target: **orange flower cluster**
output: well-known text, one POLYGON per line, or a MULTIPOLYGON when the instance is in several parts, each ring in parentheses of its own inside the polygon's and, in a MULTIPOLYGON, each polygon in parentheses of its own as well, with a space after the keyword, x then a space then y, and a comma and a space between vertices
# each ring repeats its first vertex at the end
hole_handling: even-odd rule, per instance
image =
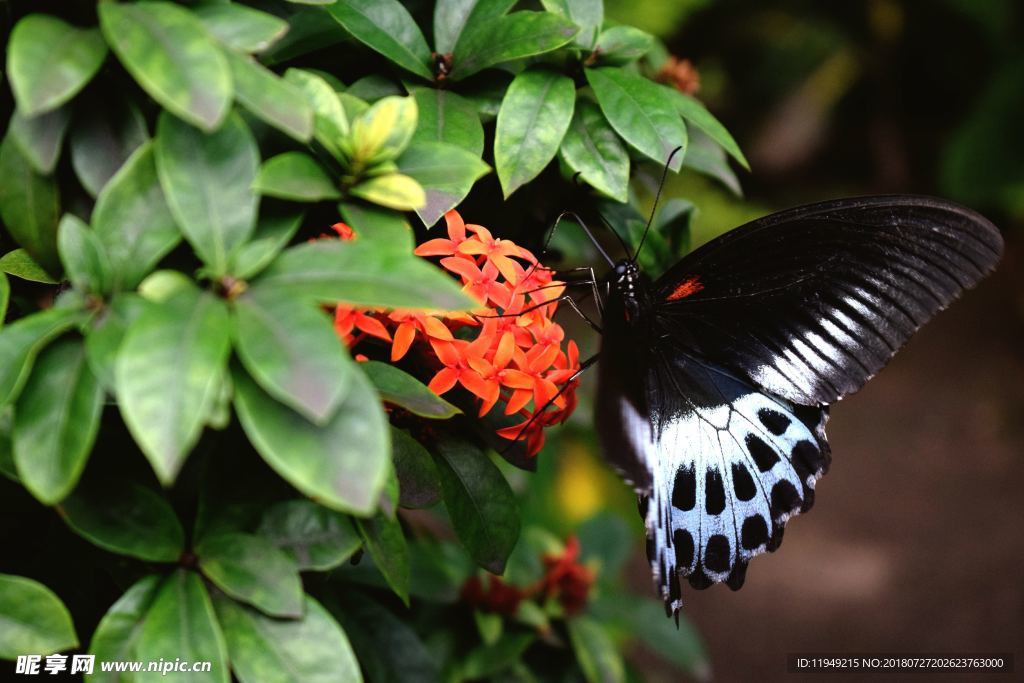
MULTIPOLYGON (((564 287, 529 251, 508 240, 497 239, 483 226, 466 224, 454 209, 445 215, 448 237, 429 240, 414 250, 418 256, 441 257, 441 266, 461 279, 464 291, 481 303, 481 309, 470 314, 396 310, 388 311, 340 305, 335 310, 335 329, 351 348, 367 336, 391 343, 391 361, 398 361, 416 346, 437 369, 428 387, 440 396, 459 385, 480 399, 480 417, 502 402, 505 415, 520 414, 523 422, 497 431, 501 437, 512 440, 525 439, 528 453, 535 456, 544 443, 543 427, 563 422, 576 407, 575 381, 566 385, 579 369, 579 353, 575 342, 569 339, 563 351, 564 330, 552 319, 564 287)), ((343 239, 355 238, 351 228, 340 223, 333 226, 343 239)))

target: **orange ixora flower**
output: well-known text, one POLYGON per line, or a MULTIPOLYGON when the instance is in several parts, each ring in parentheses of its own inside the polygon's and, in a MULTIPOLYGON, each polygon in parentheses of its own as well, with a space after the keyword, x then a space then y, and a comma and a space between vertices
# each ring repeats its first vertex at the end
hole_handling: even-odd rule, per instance
MULTIPOLYGON (((392 363, 415 351, 434 369, 428 387, 440 396, 459 386, 480 400, 479 415, 484 416, 500 403, 504 414, 522 417, 518 424, 497 430, 502 438, 525 441, 529 455, 535 455, 544 444, 544 427, 564 422, 575 408, 576 375, 580 366, 577 345, 570 340, 563 349, 564 329, 552 319, 564 287, 529 251, 508 240, 496 238, 483 226, 467 224, 455 210, 446 213, 447 237, 428 240, 414 251, 421 257, 441 257, 440 265, 461 280, 465 292, 482 304, 472 315, 426 311, 385 310, 339 305, 335 308, 335 326, 339 335, 351 348, 371 339, 389 343, 392 363)), ((332 226, 341 239, 356 239, 355 230, 341 222, 332 226)))

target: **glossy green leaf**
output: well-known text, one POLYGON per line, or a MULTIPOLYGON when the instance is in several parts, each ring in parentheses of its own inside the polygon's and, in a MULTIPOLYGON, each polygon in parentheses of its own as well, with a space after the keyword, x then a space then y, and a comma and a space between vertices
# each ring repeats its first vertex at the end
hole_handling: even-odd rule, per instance
POLYGON ((451 79, 459 80, 492 66, 552 51, 570 42, 578 32, 578 28, 570 22, 556 15, 546 12, 518 11, 493 21, 482 22, 476 30, 468 33, 459 41, 454 54, 451 79))
POLYGON ((213 584, 235 599, 253 606, 270 616, 293 618, 302 617, 303 592, 297 564, 285 553, 260 536, 243 533, 223 533, 205 536, 196 549, 200 570, 213 584))
MULTIPOLYGON (((160 587, 163 576, 149 575, 134 583, 108 610, 100 621, 92 637, 88 652, 101 661, 127 661, 132 659, 144 619, 160 587)), ((100 667, 95 667, 89 683, 128 683, 129 677, 119 672, 103 672, 100 667)))
POLYGON ((433 505, 441 499, 441 485, 436 465, 427 449, 405 431, 392 426, 392 458, 399 484, 400 497, 399 502, 403 508, 425 508, 433 505))
POLYGON ((596 95, 602 111, 616 132, 633 147, 655 162, 664 165, 677 147, 682 147, 672 159, 671 169, 677 172, 686 154, 687 134, 686 128, 676 109, 672 99, 662 87, 643 77, 614 66, 586 70, 586 76, 596 95))
POLYGON ((11 32, 7 48, 7 72, 18 108, 27 116, 33 116, 53 110, 75 96, 93 78, 107 55, 107 46, 97 29, 79 29, 50 14, 31 14, 21 19, 11 32))
POLYGON ((74 287, 84 292, 103 294, 107 292, 110 281, 110 267, 104 247, 98 235, 82 221, 71 213, 64 215, 58 227, 58 249, 66 276, 74 287))
POLYGON ((415 180, 407 175, 396 173, 389 173, 379 176, 375 176, 361 182, 349 190, 350 194, 385 207, 400 211, 420 210, 426 207, 427 198, 424 188, 415 180))
POLYGON ((126 331, 147 305, 138 295, 122 293, 114 297, 98 316, 92 322, 92 326, 85 339, 87 358, 94 374, 108 391, 112 393, 115 387, 114 370, 117 353, 126 331))
POLYGON ((59 261, 56 248, 56 232, 61 210, 58 188, 54 178, 36 173, 9 133, 0 144, 0 203, 0 217, 11 236, 48 272, 59 273, 59 261))
POLYGON ((475 561, 482 567, 495 574, 503 574, 508 557, 520 535, 519 507, 514 494, 501 472, 484 451, 464 439, 449 437, 438 442, 433 452, 440 476, 445 501, 456 533, 475 561))
POLYGON ((262 516, 257 533, 287 554, 297 563, 300 570, 326 571, 338 566, 353 555, 361 546, 361 539, 347 516, 307 500, 292 500, 278 503, 269 508, 262 516))
POLYGON ((230 69, 218 46, 206 31, 201 21, 187 9, 169 2, 142 2, 129 4, 101 3, 98 8, 101 29, 107 41, 123 65, 145 91, 170 112, 207 131, 212 131, 219 127, 229 110, 233 92, 230 69))
POLYGON ((258 612, 218 596, 214 603, 227 643, 234 673, 242 683, 323 683, 334 682, 361 683, 363 679, 358 663, 344 631, 329 613, 311 597, 305 596, 304 601, 304 617, 299 620, 272 619, 258 612))
POLYGON ((737 196, 743 196, 742 188, 739 180, 730 165, 725 150, 715 141, 703 132, 699 130, 693 130, 690 136, 690 143, 683 165, 719 181, 737 196))
POLYGON ((417 127, 418 109, 415 98, 410 97, 388 96, 377 101, 353 121, 349 154, 358 163, 369 165, 394 160, 401 154, 411 139, 417 127))
POLYGON ((586 182, 604 194, 620 202, 627 202, 630 164, 627 152, 622 142, 606 120, 597 105, 588 100, 580 100, 577 105, 572 122, 561 144, 560 153, 564 162, 586 182))
POLYGON ((351 35, 397 65, 430 81, 433 77, 431 66, 431 52, 419 28, 406 8, 397 0, 349 0, 330 5, 326 9, 351 35))
POLYGON ((75 115, 69 136, 69 143, 72 166, 82 186, 94 197, 98 196, 107 183, 137 149, 148 140, 148 134, 145 121, 138 109, 127 100, 99 101, 94 97, 82 105, 76 105, 75 115))
POLYGON ((238 3, 212 3, 198 6, 194 11, 207 31, 228 47, 248 53, 260 52, 270 47, 288 31, 288 22, 279 17, 238 3))
POLYGON ((470 102, 452 91, 432 88, 420 88, 412 92, 417 103, 418 119, 416 130, 412 138, 412 142, 441 142, 460 147, 480 158, 484 148, 484 132, 479 116, 470 102))
POLYGON ((285 251, 268 267, 254 284, 320 302, 345 302, 358 305, 445 310, 467 310, 476 305, 446 273, 420 258, 381 249, 372 243, 358 239, 354 241, 321 241, 298 245, 285 251), (402 278, 396 278, 394 273, 402 273, 402 278))
POLYGON ((543 70, 531 70, 520 73, 509 87, 498 114, 494 148, 495 165, 505 198, 521 186, 534 179, 555 156, 573 117, 575 97, 575 85, 570 77, 543 70))
POLYGON ((230 349, 230 319, 224 302, 207 293, 192 289, 183 291, 163 303, 149 305, 132 324, 122 341, 115 368, 115 380, 120 411, 133 436, 149 460, 163 485, 172 484, 189 452, 198 439, 214 402, 230 349))
POLYGON ((687 122, 701 131, 713 140, 746 169, 750 169, 749 164, 733 137, 729 132, 707 109, 701 102, 689 95, 668 87, 662 86, 663 91, 673 98, 678 111, 687 122))
POLYGON ((516 0, 438 0, 434 10, 433 21, 435 48, 438 53, 449 54, 454 52, 462 36, 473 33, 480 25, 497 19, 505 14, 516 4, 516 0))
POLYGON ((570 21, 580 29, 574 40, 574 44, 585 49, 593 48, 604 18, 603 0, 541 0, 541 4, 549 11, 570 21))
POLYGON ((78 647, 78 641, 69 612, 59 598, 47 587, 33 579, 7 574, 0 574, 0 612, 4 625, 0 632, 0 659, 14 660, 18 655, 33 654, 43 655, 78 647))
POLYGON ((284 80, 298 88, 314 111, 314 131, 317 141, 336 157, 341 158, 341 144, 350 131, 349 119, 335 90, 320 76, 310 71, 292 68, 285 73, 284 80))
POLYGON ((408 619, 399 618, 389 610, 368 597, 366 591, 339 591, 338 600, 326 604, 345 628, 360 663, 369 681, 389 681, 407 683, 432 683, 443 680, 440 666, 435 656, 411 626, 408 619))
POLYGON ((56 280, 40 267, 24 249, 15 249, 0 257, 0 271, 28 281, 46 284, 57 284, 56 280))
POLYGON ((433 392, 427 386, 411 375, 391 364, 371 360, 361 364, 361 368, 375 386, 385 402, 398 406, 418 416, 433 419, 447 419, 462 412, 461 410, 433 392))
POLYGON ((450 210, 459 205, 469 193, 476 181, 490 170, 489 166, 480 159, 479 155, 453 145, 441 142, 419 142, 411 144, 397 161, 399 169, 418 183, 425 193, 425 205, 415 210, 426 227, 433 226, 450 210))
POLYGON ((601 32, 594 50, 594 54, 599 64, 622 65, 636 61, 648 53, 653 48, 655 39, 651 34, 631 26, 612 26, 601 32))
POLYGON ((233 374, 235 386, 235 407, 244 430, 259 453, 276 472, 303 493, 336 510, 364 515, 373 513, 389 470, 389 437, 386 418, 377 396, 366 378, 358 371, 352 372, 347 393, 330 420, 322 426, 317 426, 268 395, 243 371, 237 369, 233 374))
POLYGON ((233 256, 232 272, 236 277, 247 279, 259 273, 285 248, 297 231, 305 214, 301 212, 271 212, 263 211, 254 232, 249 241, 241 246, 233 256))
POLYGON ((108 551, 150 562, 177 562, 184 549, 185 534, 175 512, 168 501, 159 493, 134 481, 117 479, 83 484, 61 505, 62 515, 69 527, 88 541, 108 551))
POLYGON ((301 202, 314 202, 323 200, 340 198, 341 194, 337 182, 333 180, 318 162, 304 152, 290 151, 271 158, 263 163, 254 184, 254 190, 263 195, 301 202))
MULTIPOLYGON (((250 57, 227 50, 225 54, 230 66, 237 100, 247 110, 262 121, 301 142, 308 142, 313 135, 314 125, 313 109, 300 89, 263 66, 250 57)), ((222 5, 226 7, 242 7, 239 5, 222 5)))
POLYGON ((58 160, 70 119, 70 108, 62 107, 31 118, 27 117, 17 109, 11 117, 9 129, 10 134, 26 159, 37 173, 47 175, 53 172, 58 160))
POLYGON ((397 518, 391 518, 385 515, 378 515, 372 518, 356 520, 356 524, 363 538, 366 550, 388 585, 402 600, 405 604, 409 605, 409 593, 410 571, 408 545, 399 522, 397 518))
POLYGON ((343 344, 333 329, 331 320, 317 307, 264 287, 256 287, 237 299, 233 308, 232 331, 234 346, 243 365, 264 391, 313 422, 322 425, 332 417, 344 397, 354 369, 343 344))
POLYGON ((587 683, 624 683, 626 679, 625 668, 619 652, 600 623, 587 616, 578 616, 566 621, 573 650, 587 683))
POLYGON ((37 355, 43 347, 53 339, 79 322, 81 318, 81 312, 72 309, 55 307, 27 316, 7 325, 0 330, 0 407, 17 399, 30 374, 37 355))
POLYGON ((159 179, 170 209, 182 232, 215 276, 226 274, 229 255, 237 246, 245 242, 254 229, 259 199, 252 187, 258 171, 260 156, 255 139, 242 118, 236 115, 230 117, 214 133, 207 135, 166 112, 160 117, 155 145, 155 158, 159 179))
MULTIPOLYGON (((201 578, 193 571, 179 569, 163 582, 143 620, 135 651, 136 658, 145 661, 172 661, 212 662, 212 667, 210 672, 189 672, 189 683, 229 683, 227 648, 209 596, 201 578)), ((165 676, 158 672, 144 672, 135 679, 141 683, 166 680, 165 676)))
POLYGON ((88 459, 98 431, 104 392, 87 365, 83 342, 79 339, 64 339, 42 350, 15 407, 14 422, 13 454, 21 482, 39 500, 48 506, 61 500, 75 487, 88 459))
POLYGON ((146 143, 135 151, 125 164, 105 186, 97 199, 92 218, 92 225, 103 243, 110 262, 115 287, 133 289, 181 239, 181 233, 169 209, 159 182, 154 158, 153 143, 146 143))

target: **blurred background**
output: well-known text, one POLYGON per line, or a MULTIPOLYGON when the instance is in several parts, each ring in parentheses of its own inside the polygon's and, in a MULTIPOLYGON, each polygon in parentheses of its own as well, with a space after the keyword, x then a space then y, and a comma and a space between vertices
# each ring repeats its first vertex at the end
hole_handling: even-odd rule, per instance
MULTIPOLYGON (((785 680, 787 652, 959 653, 1016 651, 1018 667, 1024 665, 1024 589, 1021 584, 1024 551, 1024 275, 1021 266, 1024 207, 1024 8, 1017 0, 864 0, 830 3, 795 0, 606 0, 608 16, 656 33, 682 62, 676 73, 699 87, 697 94, 732 132, 752 163, 751 174, 735 168, 743 197, 739 199, 723 184, 687 172, 669 179, 664 196, 690 198, 699 209, 693 225, 695 245, 754 217, 791 205, 846 195, 895 192, 925 193, 954 199, 984 213, 1002 228, 1007 242, 1003 263, 995 274, 917 334, 904 351, 862 391, 833 408, 829 431, 835 460, 810 513, 791 522, 779 552, 754 560, 743 590, 735 593, 720 585, 701 592, 683 589, 687 614, 703 641, 715 680, 785 680)), ((637 593, 652 594, 634 499, 598 460, 590 430, 586 391, 593 391, 593 376, 586 381, 578 426, 568 425, 540 458, 541 480, 548 482, 533 513, 593 531, 611 510, 634 533, 627 574, 637 593)), ((675 680, 676 673, 637 651, 632 662, 652 680, 675 680)))

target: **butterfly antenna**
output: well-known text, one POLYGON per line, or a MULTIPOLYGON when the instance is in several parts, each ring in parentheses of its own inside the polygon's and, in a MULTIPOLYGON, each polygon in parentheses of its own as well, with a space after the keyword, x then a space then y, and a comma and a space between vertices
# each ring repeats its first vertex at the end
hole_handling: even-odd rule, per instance
POLYGON ((670 154, 664 167, 663 172, 654 201, 649 219, 646 226, 640 242, 631 260, 635 261, 641 250, 654 219, 662 191, 674 156, 682 149, 682 146, 677 146, 670 154))
POLYGON ((576 213, 568 211, 563 211, 556 220, 544 244, 544 251, 546 251, 548 245, 553 237, 556 228, 564 217, 571 217, 577 222, 604 259, 606 260, 608 264, 614 266, 615 263, 603 248, 593 234, 582 220, 576 213))

